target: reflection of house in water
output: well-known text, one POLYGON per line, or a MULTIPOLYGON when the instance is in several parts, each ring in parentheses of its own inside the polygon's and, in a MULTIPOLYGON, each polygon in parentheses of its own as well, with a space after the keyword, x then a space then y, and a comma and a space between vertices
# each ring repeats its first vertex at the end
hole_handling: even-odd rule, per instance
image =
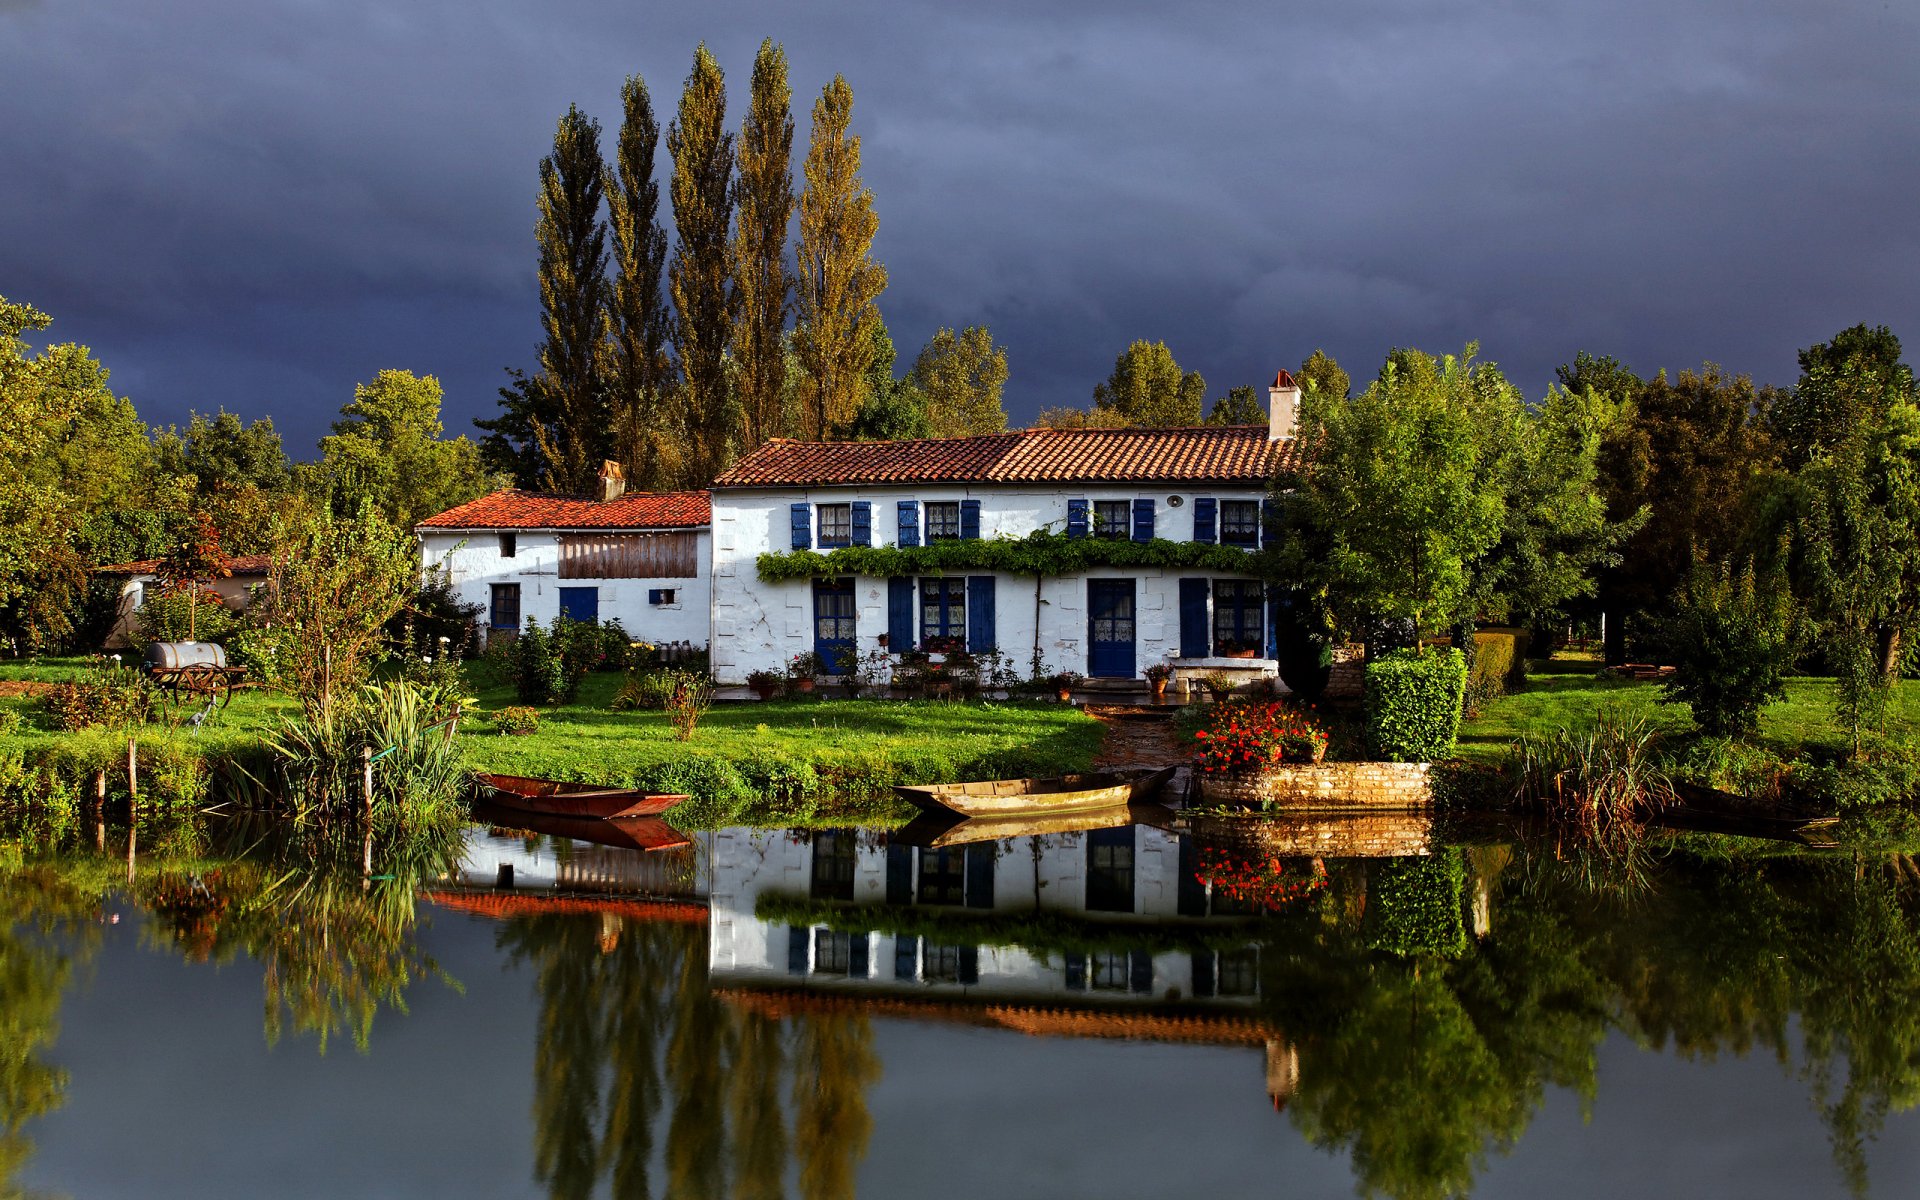
POLYGON ((1258 992, 1258 949, 1235 944, 1227 914, 1195 878, 1195 852, 1185 839, 1149 826, 1127 826, 934 848, 894 844, 884 833, 838 830, 787 833, 731 829, 711 835, 711 974, 715 987, 802 987, 899 998, 1117 1004, 1250 1003, 1258 992))

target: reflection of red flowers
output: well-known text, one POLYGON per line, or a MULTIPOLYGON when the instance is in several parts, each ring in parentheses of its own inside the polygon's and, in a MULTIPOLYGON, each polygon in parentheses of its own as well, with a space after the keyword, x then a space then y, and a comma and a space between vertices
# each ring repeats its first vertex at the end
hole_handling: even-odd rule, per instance
POLYGON ((1196 764, 1201 771, 1232 774, 1251 773, 1283 761, 1300 762, 1312 761, 1316 754, 1324 752, 1329 737, 1325 729, 1305 713, 1283 702, 1233 702, 1215 706, 1209 713, 1207 727, 1195 732, 1196 764))
POLYGON ((1308 866, 1291 868, 1278 857, 1240 858, 1226 851, 1202 848, 1195 878, 1201 884, 1233 901, 1261 907, 1270 912, 1322 890, 1328 886, 1328 879, 1323 866, 1316 861, 1308 866))

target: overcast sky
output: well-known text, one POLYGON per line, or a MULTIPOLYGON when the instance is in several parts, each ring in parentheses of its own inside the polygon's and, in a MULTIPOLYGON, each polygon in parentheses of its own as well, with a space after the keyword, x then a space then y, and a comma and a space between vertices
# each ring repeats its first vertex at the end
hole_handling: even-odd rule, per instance
POLYGON ((1474 339, 1534 397, 1579 348, 1615 354, 1643 373, 1713 360, 1765 382, 1791 383, 1796 349, 1862 320, 1920 341, 1920 6, 1909 0, 1621 0, 1096 3, 613 3, 396 0, 0 0, 0 293, 54 315, 53 337, 89 343, 150 422, 183 422, 189 410, 271 414, 302 457, 358 382, 389 366, 441 377, 452 433, 492 410, 505 367, 531 365, 538 336, 533 240, 535 168, 569 102, 602 120, 611 145, 623 78, 641 73, 663 115, 674 107, 696 43, 705 39, 724 66, 736 122, 760 38, 781 41, 790 57, 800 157, 812 99, 836 71, 849 78, 891 283, 880 304, 905 363, 936 327, 986 323, 1009 350, 1008 408, 1018 423, 1045 405, 1083 404, 1129 339, 1162 339, 1219 394, 1324 348, 1363 379, 1395 345, 1442 351, 1474 339))

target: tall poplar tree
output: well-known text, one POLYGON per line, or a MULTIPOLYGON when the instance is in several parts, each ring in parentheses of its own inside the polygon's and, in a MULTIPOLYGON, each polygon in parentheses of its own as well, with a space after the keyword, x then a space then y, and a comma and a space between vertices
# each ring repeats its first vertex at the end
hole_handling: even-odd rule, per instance
POLYGON ((533 419, 533 432, 544 461, 543 483, 554 491, 574 493, 588 490, 606 452, 606 406, 599 370, 601 322, 607 299, 605 225, 600 216, 603 193, 603 166, 599 146, 600 124, 572 106, 557 125, 553 151, 540 165, 539 271, 544 339, 539 355, 541 374, 534 383, 541 394, 533 419))
POLYGON ((671 335, 681 375, 680 408, 685 418, 687 462, 682 482, 702 487, 718 473, 737 425, 728 384, 726 356, 735 304, 729 257, 729 229, 732 210, 733 137, 725 129, 726 94, 722 70, 703 42, 698 48, 667 141, 673 161, 671 196, 678 242, 668 272, 674 308, 671 335))
POLYGON ((860 180, 860 139, 850 134, 852 89, 837 75, 814 104, 810 145, 804 168, 806 183, 800 202, 799 279, 799 324, 794 342, 803 367, 801 431, 806 438, 824 439, 847 427, 862 403, 873 344, 870 327, 880 319, 876 302, 886 283, 886 270, 869 256, 877 225, 870 192, 860 180))
POLYGON ((995 345, 985 326, 969 326, 957 334, 951 328, 940 328, 918 355, 908 378, 926 396, 926 408, 934 436, 965 436, 1005 431, 1008 420, 1001 397, 1008 373, 1005 347, 995 345))
POLYGON ((785 51, 769 39, 762 42, 753 69, 750 106, 741 135, 736 191, 737 231, 733 246, 733 277, 737 306, 732 337, 741 415, 741 447, 749 450, 785 432, 785 326, 793 284, 785 260, 788 227, 795 205, 791 175, 791 147, 794 129, 785 51))
POLYGON ((602 371, 608 391, 613 455, 622 463, 629 483, 644 488, 671 486, 682 475, 685 428, 669 404, 671 365, 666 349, 669 316, 662 283, 668 240, 659 219, 659 186, 653 175, 661 130, 642 77, 630 76, 622 87, 623 118, 614 162, 604 183, 609 206, 614 272, 605 313, 602 371))

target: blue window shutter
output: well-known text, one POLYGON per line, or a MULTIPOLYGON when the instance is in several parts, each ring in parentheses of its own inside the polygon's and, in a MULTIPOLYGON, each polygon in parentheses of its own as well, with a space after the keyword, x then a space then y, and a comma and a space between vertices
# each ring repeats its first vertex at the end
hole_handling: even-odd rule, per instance
POLYGON ((918 502, 911 500, 897 501, 898 524, 897 545, 901 547, 918 547, 921 543, 919 509, 918 502))
POLYGON ((991 909, 993 905, 994 872, 996 848, 994 843, 982 843, 965 846, 965 907, 991 909))
POLYGON ((1269 534, 1269 528, 1275 518, 1276 508, 1275 502, 1270 498, 1266 498, 1261 501, 1261 526, 1259 544, 1264 547, 1268 545, 1272 539, 1269 534))
POLYGON ((793 549, 807 549, 811 547, 811 517, 810 506, 802 501, 790 504, 792 536, 791 543, 793 549))
POLYGON ((1282 602, 1280 588, 1269 588, 1266 605, 1266 657, 1277 660, 1279 656, 1279 628, 1281 617, 1282 602))
POLYGON ((970 653, 978 654, 998 648, 995 625, 995 592, 996 578, 992 576, 972 576, 967 580, 967 648, 970 653))
POLYGON ((1064 955, 1065 961, 1065 985, 1070 990, 1086 990, 1086 957, 1083 953, 1069 952, 1064 955))
POLYGON ((965 986, 978 983, 978 946, 965 946, 960 948, 958 968, 958 982, 965 986))
POLYGON ((1150 498, 1136 498, 1133 502, 1133 519, 1132 540, 1136 542, 1146 542, 1152 540, 1154 536, 1155 501, 1150 498))
POLYGON ((855 501, 851 503, 850 539, 853 546, 865 547, 872 545, 871 528, 871 504, 866 501, 855 501))
POLYGON ((1130 951, 1129 972, 1130 990, 1135 993, 1148 993, 1152 992, 1153 971, 1152 954, 1143 950, 1130 951))
POLYGON ((888 582, 888 648, 891 653, 897 654, 911 650, 917 642, 914 633, 915 584, 912 578, 890 578, 888 582))
POLYGON ((912 904, 913 848, 899 843, 891 842, 887 845, 886 860, 886 903, 890 905, 905 905, 912 904))
POLYGON ((1068 499, 1067 535, 1072 538, 1083 538, 1088 535, 1089 519, 1088 501, 1084 499, 1068 499))
POLYGON ((894 939, 895 951, 895 979, 903 981, 912 981, 917 977, 918 955, 918 938, 905 935, 896 935, 894 939))
POLYGON ((1194 542, 1215 543, 1217 539, 1217 500, 1212 497, 1201 497, 1194 500, 1194 542))
MULTIPOLYGON (((1183 833, 1178 840, 1178 856, 1177 913, 1181 916, 1206 916, 1208 908, 1206 888, 1199 878, 1200 858, 1196 838, 1183 833)), ((1212 960, 1210 953, 1207 958, 1210 968, 1212 960)), ((1196 995, 1206 994, 1196 990, 1196 995)))
POLYGON ((1198 999, 1215 995, 1215 957, 1213 951, 1196 951, 1191 954, 1192 964, 1192 995, 1198 999))
POLYGON ((1205 658, 1210 652, 1209 624, 1207 610, 1209 583, 1205 578, 1181 578, 1178 584, 1179 610, 1179 637, 1180 655, 1184 658, 1205 658))
POLYGON ((796 926, 788 926, 788 970, 791 974, 804 975, 808 972, 811 930, 796 926))
POLYGON ((869 943, 872 937, 868 932, 850 933, 849 938, 848 974, 853 978, 865 978, 869 972, 869 943))
POLYGON ((978 539, 980 535, 980 516, 981 502, 977 499, 967 499, 961 501, 960 512, 960 535, 962 539, 978 539))

